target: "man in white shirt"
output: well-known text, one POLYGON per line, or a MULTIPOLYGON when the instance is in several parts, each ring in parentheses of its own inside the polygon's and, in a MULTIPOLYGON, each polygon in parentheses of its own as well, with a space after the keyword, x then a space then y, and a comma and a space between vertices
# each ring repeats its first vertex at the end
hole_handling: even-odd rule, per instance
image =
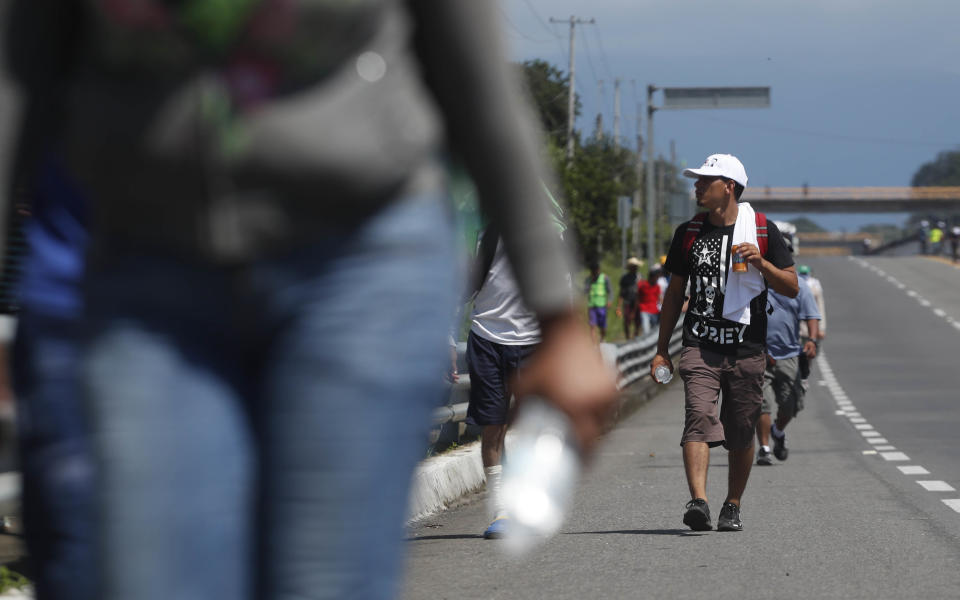
MULTIPOLYGON (((482 427, 481 442, 481 455, 486 477, 491 519, 491 523, 484 533, 485 538, 490 539, 502 537, 507 517, 499 495, 502 455, 511 396, 510 380, 541 341, 541 333, 536 316, 522 301, 518 286, 504 250, 502 241, 497 241, 495 251, 488 271, 474 299, 470 330, 467 343, 467 361, 470 378, 470 390, 467 423, 482 427)), ((497 234, 488 230, 483 235, 497 234)))

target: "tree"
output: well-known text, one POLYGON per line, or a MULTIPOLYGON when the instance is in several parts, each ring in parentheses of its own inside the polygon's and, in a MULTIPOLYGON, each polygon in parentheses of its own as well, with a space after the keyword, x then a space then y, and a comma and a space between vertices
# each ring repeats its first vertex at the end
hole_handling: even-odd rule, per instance
POLYGON ((575 156, 575 160, 561 171, 561 178, 569 212, 568 222, 575 235, 586 263, 600 259, 597 252, 597 241, 602 247, 610 248, 615 244, 619 233, 617 226, 617 197, 631 195, 638 184, 634 168, 635 160, 633 152, 615 146, 609 138, 579 146, 575 156))
POLYGON ((960 151, 948 151, 938 154, 935 160, 924 164, 916 171, 912 179, 912 186, 960 186, 960 151))
MULTIPOLYGON (((940 152, 934 161, 923 164, 915 173, 911 182, 913 186, 960 186, 960 150, 940 152)), ((949 223, 960 223, 960 213, 954 212, 946 214, 935 214, 915 213, 910 216, 907 223, 907 230, 913 232, 922 220, 927 220, 933 223, 943 220, 949 223)))
MULTIPOLYGON (((537 110, 542 128, 551 141, 562 147, 567 144, 568 104, 568 80, 566 75, 556 67, 545 61, 536 59, 527 61, 519 65, 528 92, 537 110)), ((581 108, 579 97, 575 95, 574 117, 579 116, 581 108)))

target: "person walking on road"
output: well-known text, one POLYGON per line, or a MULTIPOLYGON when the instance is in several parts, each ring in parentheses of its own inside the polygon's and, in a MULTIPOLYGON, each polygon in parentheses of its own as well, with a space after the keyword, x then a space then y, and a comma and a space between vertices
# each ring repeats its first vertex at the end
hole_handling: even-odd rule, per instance
MULTIPOLYGON (((825 340, 827 324, 823 286, 819 279, 813 275, 813 271, 808 265, 797 265, 797 270, 799 278, 807 283, 815 302, 820 316, 818 324, 818 330, 815 336, 809 331, 806 321, 800 320, 800 336, 801 344, 805 344, 807 340, 813 340, 819 346, 825 340)), ((806 353, 801 353, 799 358, 801 381, 805 391, 808 386, 808 379, 811 368, 811 359, 807 358, 806 353)))
POLYGON ((590 267, 590 274, 585 281, 584 290, 588 300, 588 319, 595 342, 603 342, 606 336, 607 322, 607 311, 610 306, 610 299, 612 295, 610 280, 600 269, 598 262, 594 261, 590 267))
POLYGON ((677 228, 664 267, 673 274, 664 297, 657 352, 651 364, 651 375, 660 365, 675 371, 669 353, 669 341, 681 311, 689 279, 691 296, 683 327, 683 349, 678 367, 685 388, 685 421, 681 441, 685 471, 691 499, 685 506, 683 522, 693 530, 707 530, 712 527, 706 489, 710 449, 722 444, 729 452, 728 490, 717 521, 718 531, 739 531, 743 527, 739 508, 753 462, 753 438, 761 407, 766 347, 768 286, 790 298, 798 295, 798 284, 792 257, 777 227, 746 203, 737 203, 749 179, 741 162, 730 154, 714 154, 699 169, 686 169, 683 174, 694 179, 697 202, 705 211, 677 228))
POLYGON ((508 519, 500 494, 501 464, 511 398, 510 382, 541 341, 541 332, 535 313, 525 305, 502 243, 496 230, 489 226, 481 235, 474 270, 478 274, 466 354, 470 383, 467 423, 481 427, 481 457, 485 474, 491 523, 482 535, 489 540, 503 537, 508 519))
POLYGON ((658 325, 660 312, 662 290, 658 282, 660 274, 658 270, 651 270, 645 280, 640 280, 637 284, 639 309, 642 321, 642 327, 643 335, 646 336, 652 329, 658 325))
POLYGON ((772 465, 771 454, 781 461, 788 459, 785 431, 787 424, 802 410, 805 391, 802 382, 800 367, 801 356, 809 360, 816 358, 818 347, 818 322, 820 315, 810 287, 804 279, 800 278, 798 295, 794 298, 789 298, 773 290, 768 291, 769 312, 767 330, 767 365, 764 377, 762 409, 756 432, 759 445, 757 456, 757 465, 772 465), (800 336, 800 323, 805 324, 810 337, 803 342, 800 336), (771 415, 774 402, 777 406, 777 417, 773 423, 771 415), (774 439, 771 453, 770 438, 774 439))
POLYGON ((951 256, 954 263, 960 261, 960 224, 952 226, 950 233, 951 256))
POLYGON ((640 313, 638 306, 638 296, 637 285, 639 281, 638 274, 638 268, 643 265, 641 261, 635 257, 630 257, 627 261, 626 270, 619 280, 619 292, 616 313, 623 321, 624 338, 629 340, 638 335, 641 323, 640 313))

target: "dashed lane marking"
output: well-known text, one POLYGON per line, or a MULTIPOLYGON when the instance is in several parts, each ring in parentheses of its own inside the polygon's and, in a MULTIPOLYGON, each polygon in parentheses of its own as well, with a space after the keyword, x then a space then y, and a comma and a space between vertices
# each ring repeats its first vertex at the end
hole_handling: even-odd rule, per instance
POLYGON ((957 512, 960 513, 960 499, 942 499, 943 503, 957 512))
POLYGON ((945 481, 939 480, 924 480, 916 482, 927 491, 936 492, 949 492, 956 491, 956 489, 945 481))
MULTIPOLYGON (((829 389, 838 405, 835 415, 846 417, 873 448, 861 451, 864 456, 874 456, 878 455, 888 462, 905 462, 911 460, 905 453, 901 452, 869 424, 855 408, 835 377, 825 354, 820 353, 820 369, 824 379, 819 383, 829 389)), ((949 483, 942 480, 920 480, 916 482, 928 492, 954 492, 957 490, 949 483)), ((929 475, 930 471, 919 465, 907 465, 896 467, 903 475, 929 475)), ((960 514, 960 498, 943 500, 944 504, 960 514)), ((947 318, 955 328, 960 329, 960 322, 953 321, 947 318)), ((942 316, 935 310, 938 316, 942 316)))
POLYGON ((921 306, 925 308, 930 308, 933 313, 939 318, 944 319, 956 329, 960 332, 960 322, 948 315, 946 311, 940 308, 934 307, 932 303, 914 290, 907 288, 903 283, 888 275, 881 269, 861 259, 852 259, 858 264, 882 277, 887 281, 906 293, 910 297, 916 299, 921 306))
POLYGON ((888 461, 905 461, 910 460, 906 454, 902 452, 881 452, 880 455, 883 458, 888 461))

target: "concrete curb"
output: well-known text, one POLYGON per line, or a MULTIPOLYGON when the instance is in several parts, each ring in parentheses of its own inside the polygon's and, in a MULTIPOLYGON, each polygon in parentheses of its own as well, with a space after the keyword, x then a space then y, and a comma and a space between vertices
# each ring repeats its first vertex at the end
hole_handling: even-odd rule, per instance
POLYGON ((407 514, 408 523, 422 519, 445 509, 449 504, 466 495, 479 489, 484 484, 485 479, 480 452, 480 442, 478 441, 442 455, 428 458, 419 464, 413 476, 407 514))

